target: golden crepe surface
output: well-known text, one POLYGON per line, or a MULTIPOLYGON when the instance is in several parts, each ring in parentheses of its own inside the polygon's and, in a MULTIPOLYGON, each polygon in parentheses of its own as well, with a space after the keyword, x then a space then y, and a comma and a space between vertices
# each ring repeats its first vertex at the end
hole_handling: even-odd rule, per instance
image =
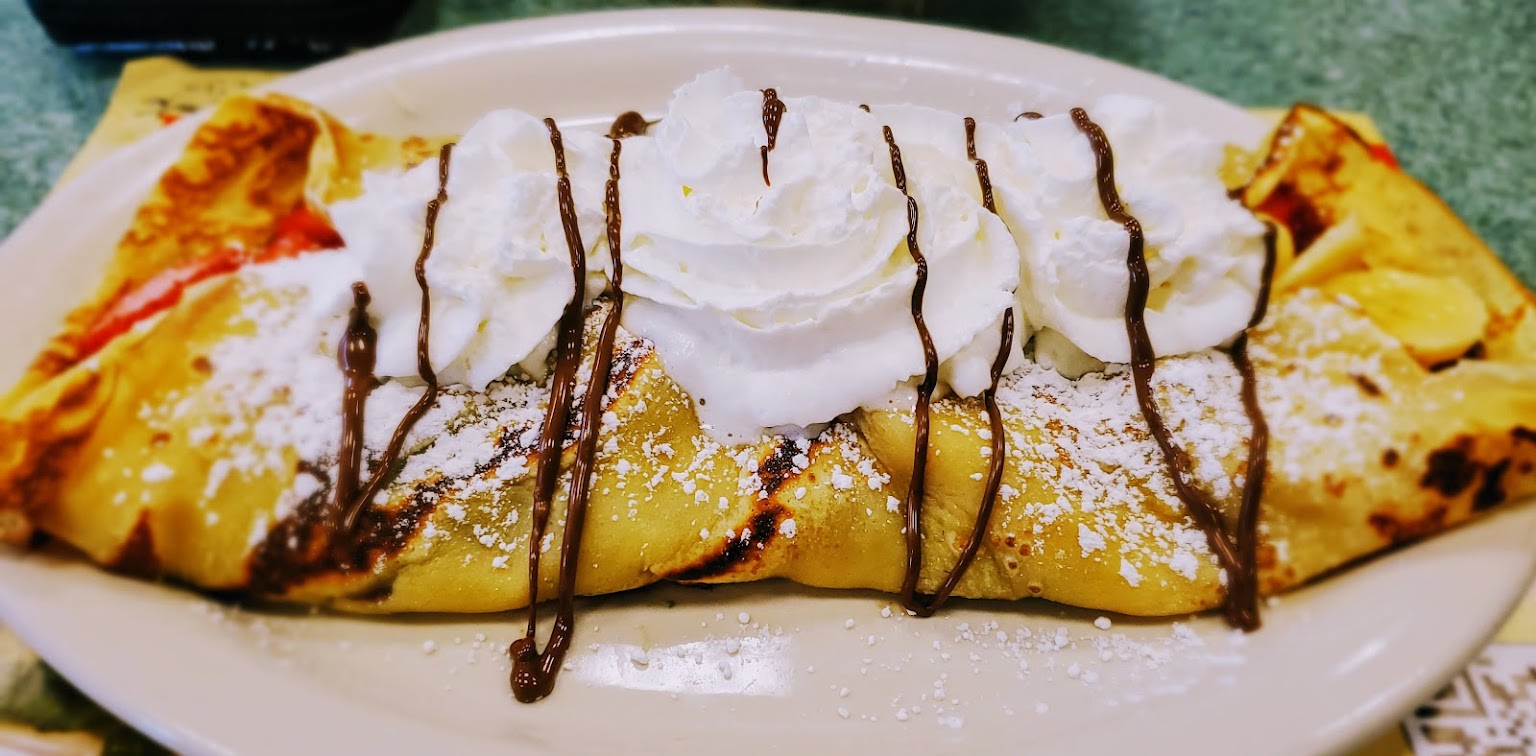
MULTIPOLYGON (((436 143, 356 134, 303 102, 271 95, 232 99, 211 116, 138 214, 97 297, 77 311, 0 408, 0 531, 19 543, 37 529, 116 569, 175 578, 199 587, 359 612, 493 612, 527 605, 528 524, 545 387, 510 377, 482 393, 450 387, 411 433, 404 465, 340 553, 306 550, 331 494, 341 390, 335 337, 300 328, 304 294, 282 275, 290 260, 253 265, 191 285, 174 305, 81 360, 76 341, 112 300, 166 270, 235 243, 259 248, 285 213, 356 193, 361 171, 421 161, 436 143)), ((1272 438, 1259 527, 1259 586, 1270 595, 1395 544, 1437 533, 1533 488, 1536 453, 1536 355, 1529 294, 1441 202, 1325 112, 1298 106, 1287 118, 1242 201, 1282 224, 1272 305, 1248 346, 1272 438), (1454 316, 1422 319, 1393 303, 1451 304, 1454 316)), ((590 596, 667 580, 718 584, 780 577, 815 586, 897 591, 903 576, 902 498, 912 471, 912 413, 859 411, 810 439, 768 438, 751 445, 724 447, 706 431, 647 343, 621 333, 602 422, 576 590, 590 596)), ((1001 493, 979 556, 958 585, 957 596, 1007 599, 1033 597, 1135 615, 1172 615, 1220 606, 1225 577, 1175 492, 1123 368, 1070 381, 1029 361, 999 387, 1008 451, 1001 493)), ((1159 360, 1154 380, 1165 419, 1231 528, 1237 515, 1250 431, 1231 358, 1214 350, 1159 360)), ((978 400, 935 401, 922 530, 926 537, 919 590, 931 593, 948 572, 976 520, 989 448, 986 414, 978 400)), ((367 447, 372 457, 420 389, 389 380, 369 402, 367 447)), ((541 596, 551 597, 560 567, 554 558, 541 562, 541 596)), ((605 306, 587 313, 588 358, 605 306)), ((565 523, 555 517, 541 549, 560 543, 565 523)))

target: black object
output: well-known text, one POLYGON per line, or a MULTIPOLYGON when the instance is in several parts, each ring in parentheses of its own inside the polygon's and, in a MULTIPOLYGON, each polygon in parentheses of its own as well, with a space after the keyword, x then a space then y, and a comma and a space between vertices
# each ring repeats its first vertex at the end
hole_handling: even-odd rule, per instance
POLYGON ((56 43, 83 51, 137 53, 160 51, 195 57, 323 57, 383 41, 391 35, 413 0, 26 0, 33 14, 56 43))

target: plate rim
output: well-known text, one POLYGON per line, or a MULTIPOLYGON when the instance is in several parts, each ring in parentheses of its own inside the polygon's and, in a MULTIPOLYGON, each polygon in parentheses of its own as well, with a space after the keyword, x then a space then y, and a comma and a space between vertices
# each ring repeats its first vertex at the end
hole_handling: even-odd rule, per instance
MULTIPOLYGON (((354 88, 337 74, 373 63, 386 70, 391 61, 437 56, 448 58, 471 54, 476 45, 492 44, 481 39, 493 33, 527 34, 531 46, 575 34, 593 38, 593 26, 617 36, 665 35, 686 28, 716 27, 779 33, 798 24, 841 25, 840 31, 861 35, 884 29, 928 34, 945 41, 934 49, 972 38, 1036 49, 1066 62, 1089 61, 1096 68, 1113 70, 1117 81, 1132 86, 1137 79, 1149 79, 1245 114, 1241 107, 1176 81, 1114 61, 1026 39, 987 32, 897 20, 854 16, 821 11, 729 8, 664 8, 598 11, 484 23, 431 33, 355 53, 283 76, 259 87, 258 91, 283 91, 323 100, 327 93, 354 88)), ((125 179, 146 190, 161 170, 180 154, 180 147, 208 114, 206 110, 115 152, 73 180, 50 191, 0 246, 0 262, 36 245, 57 209, 78 206, 93 181, 125 179)), ((80 689, 143 732, 168 746, 189 752, 224 753, 227 749, 194 728, 165 723, 151 714, 152 707, 138 705, 120 691, 72 663, 68 654, 56 649, 45 630, 15 619, 27 602, 0 581, 0 606, 11 628, 80 689)), ((1340 717, 1354 720, 1356 725, 1314 744, 1329 749, 1344 748, 1370 737, 1437 688, 1444 681, 1421 675, 1421 684, 1340 717)), ((1507 596, 1498 615, 1487 619, 1481 642, 1462 650, 1452 674, 1479 652, 1524 594, 1523 588, 1507 596)), ((1527 502, 1506 504, 1497 518, 1516 508, 1530 530, 1536 531, 1536 514, 1527 502)), ((1529 557, 1521 585, 1528 585, 1536 572, 1536 558, 1529 557)), ((0 569, 18 556, 0 554, 0 569)), ((507 750, 520 750, 519 743, 506 743, 507 750)), ((175 586, 157 589, 186 592, 175 586)))

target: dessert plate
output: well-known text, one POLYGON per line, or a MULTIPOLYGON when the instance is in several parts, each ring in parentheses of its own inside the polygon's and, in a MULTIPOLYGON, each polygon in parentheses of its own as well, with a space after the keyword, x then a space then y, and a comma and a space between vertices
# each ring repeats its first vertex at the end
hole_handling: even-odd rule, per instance
MULTIPOLYGON (((529 707, 511 700, 505 648, 521 631, 523 615, 370 619, 228 607, 179 588, 117 578, 62 553, 0 554, 0 616, 71 680, 106 706, 166 745, 187 753, 492 752, 605 752, 637 748, 679 753, 792 749, 939 752, 998 743, 1044 753, 1139 751, 1289 753, 1340 750, 1388 725, 1458 670, 1509 610, 1536 570, 1536 508, 1517 505, 1475 524, 1382 558, 1279 600, 1256 635, 1234 634, 1216 617, 1134 621, 1037 603, 960 603, 929 621, 906 617, 891 597, 769 584, 707 590, 665 587, 589 601, 579 614, 576 646, 555 696, 529 707)), ((1256 145, 1267 128, 1243 110, 1163 79, 1086 56, 1013 39, 904 23, 780 12, 667 10, 573 16, 475 27, 380 48, 279 80, 271 87, 303 97, 370 131, 456 133, 489 108, 512 106, 558 117, 566 128, 606 124, 617 111, 660 109, 672 88, 703 70, 729 63, 751 84, 868 102, 911 101, 998 119, 1026 109, 1060 110, 1112 91, 1133 92, 1168 104, 1175 119, 1242 145, 1256 145)), ((141 198, 196 126, 193 118, 120 153, 53 195, 0 249, 1 382, 11 380, 93 278, 77 273, 102 264, 141 198)))

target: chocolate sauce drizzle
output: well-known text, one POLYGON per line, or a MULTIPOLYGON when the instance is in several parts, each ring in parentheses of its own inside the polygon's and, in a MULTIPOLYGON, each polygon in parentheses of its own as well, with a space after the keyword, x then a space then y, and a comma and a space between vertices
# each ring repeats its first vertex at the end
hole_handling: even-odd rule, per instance
POLYGON ((923 303, 928 277, 927 262, 921 252, 918 240, 919 212, 916 200, 909 192, 900 149, 895 140, 891 127, 883 125, 883 134, 889 150, 895 184, 906 197, 908 221, 907 247, 916 267, 916 279, 911 298, 911 314, 924 352, 925 374, 918 388, 914 417, 915 442, 911 476, 904 504, 905 571, 900 593, 903 607, 920 616, 930 616, 935 609, 922 602, 915 591, 921 569, 921 515, 930 431, 930 406, 938 375, 937 353, 923 315, 923 303))
MULTIPOLYGON (((988 529, 1001 485, 1006 459, 1006 442, 1000 407, 996 399, 996 393, 1011 351, 1014 327, 1014 307, 1005 310, 1000 336, 999 347, 991 367, 990 384, 982 396, 988 415, 991 435, 987 477, 977 517, 977 523, 955 567, 929 605, 936 609, 949 597, 978 553, 984 536, 988 529)), ((996 215, 994 194, 986 161, 977 155, 975 144, 975 120, 966 116, 965 123, 967 156, 975 167, 984 208, 996 215)))
MULTIPOLYGON (((612 265, 607 293, 610 305, 599 334, 590 382, 581 403, 561 552, 556 619, 547 647, 540 653, 537 640, 541 545, 547 530, 582 349, 586 264, 561 134, 554 119, 545 118, 555 161, 559 210, 571 264, 573 292, 561 315, 549 400, 537 448, 538 461, 528 548, 529 618, 525 636, 510 645, 511 686, 518 701, 530 703, 548 696, 573 637, 576 576, 598 437, 597 423, 607 390, 623 303, 619 186, 622 137, 643 134, 652 123, 633 110, 618 116, 610 130, 612 148, 605 197, 606 233, 612 265)), ((1127 261, 1130 282, 1125 313, 1137 398, 1152 435, 1163 454, 1176 489, 1230 578, 1226 606, 1229 623, 1248 630, 1258 628, 1256 551, 1258 514, 1266 466, 1268 430, 1259 402, 1246 331, 1235 340, 1230 354, 1242 377, 1242 400, 1253 427, 1236 538, 1224 532, 1217 503, 1191 481, 1191 462, 1172 440, 1150 386, 1156 358, 1145 321, 1149 282, 1141 224, 1126 211, 1115 187, 1113 153, 1107 137, 1081 107, 1070 114, 1095 151, 1098 192, 1107 215, 1124 227, 1129 238, 1127 261)), ((922 311, 929 270, 918 241, 919 207, 909 188, 900 149, 889 126, 883 126, 895 183, 907 199, 907 245, 917 272, 910 311, 924 351, 925 373, 917 391, 913 468, 904 506, 906 561, 900 596, 903 606, 918 616, 930 616, 950 597, 979 552, 994 510, 1006 462, 1005 432, 996 394, 1012 345, 1014 310, 1006 309, 988 388, 983 394, 991 431, 988 473, 975 525, 953 568, 930 597, 916 593, 922 565, 921 520, 933 394, 938 380, 938 357, 922 311)), ((440 150, 438 193, 428 204, 422 245, 414 270, 422 298, 417 344, 418 372, 427 389, 400 422, 368 482, 362 484, 363 430, 367 397, 375 386, 376 334, 368 319, 369 291, 361 281, 353 285, 354 305, 337 357, 344 376, 342 440, 331 517, 334 533, 350 533, 360 511, 384 487, 397 463, 410 429, 434 403, 440 390, 429 356, 430 295, 425 268, 434 246, 437 217, 445 201, 453 143, 440 150)), ((761 149, 764 183, 769 186, 768 161, 785 107, 773 88, 763 90, 763 122, 768 142, 761 149)), ((974 118, 964 118, 967 158, 974 164, 985 209, 997 212, 986 161, 976 155, 974 118)), ((1274 227, 1266 234, 1266 258, 1259 297, 1248 327, 1258 326, 1266 312, 1275 260, 1274 227)), ((1027 111, 1014 118, 1037 119, 1041 114, 1027 111)))
POLYGON ((612 123, 607 135, 610 139, 617 139, 646 134, 650 126, 658 122, 647 120, 642 113, 634 111, 626 111, 618 116, 612 123))
POLYGON ((620 204, 619 191, 621 141, 614 137, 605 198, 606 231, 612 263, 607 294, 611 304, 600 331, 590 379, 580 409, 580 421, 567 499, 566 524, 562 543, 556 618, 547 648, 541 653, 536 645, 540 546, 547 528, 554 485, 558 477, 562 439, 569 420, 571 393, 580 363, 584 317, 585 256, 571 194, 561 135, 553 119, 545 119, 555 155, 559 206, 573 272, 573 293, 560 320, 555 373, 551 380, 551 394, 540 438, 529 549, 529 619, 525 637, 512 643, 508 652, 513 664, 510 682, 515 697, 526 704, 548 696, 573 637, 577 570, 592 477, 602 399, 607 392, 617 330, 623 307, 620 204))
POLYGON ((363 419, 367 392, 356 392, 352 362, 367 363, 371 390, 373 340, 365 311, 369 302, 366 285, 354 284, 354 309, 340 351, 347 383, 344 398, 341 456, 337 478, 335 508, 340 514, 336 533, 351 533, 360 512, 392 478, 410 430, 437 400, 439 386, 429 355, 430 317, 430 291, 425 268, 434 247, 436 222, 442 206, 448 198, 446 189, 454 144, 448 143, 440 149, 437 195, 427 203, 422 245, 415 264, 415 277, 421 293, 417 346, 417 372, 427 389, 401 419, 367 483, 356 491, 362 463, 363 419))
POLYGON ((1229 581, 1228 607, 1229 619, 1234 625, 1250 630, 1258 628, 1261 623, 1257 608, 1258 590, 1257 563, 1257 528, 1264 481, 1267 470, 1268 426, 1258 398, 1257 378, 1248 354, 1249 331, 1261 323, 1266 314, 1276 260, 1276 230, 1273 224, 1266 223, 1265 244, 1266 255, 1256 304, 1247 327, 1232 344, 1230 355, 1242 379, 1241 398, 1251 426, 1248 448, 1248 463, 1245 475, 1236 536, 1236 549, 1242 573, 1229 581))
MULTIPOLYGON (((900 149, 889 126, 883 126, 883 136, 888 146, 895 183, 906 197, 908 214, 907 247, 916 267, 917 278, 911 298, 911 314, 923 348, 925 368, 924 378, 918 388, 914 419, 915 444, 912 471, 904 507, 905 568, 900 595, 904 608, 917 616, 930 617, 949 597, 978 553, 988 527, 1000 485, 1005 457, 1004 434, 995 395, 1011 347, 1014 311, 1009 307, 1004 316, 999 350, 992 366, 991 385, 984 395, 992 431, 988 477, 976 524, 955 565, 932 596, 922 596, 916 592, 922 564, 921 518, 930 432, 930 407, 938 376, 938 358, 922 311, 929 270, 918 241, 919 217, 918 203, 910 193, 900 149)), ((977 174, 984 183, 983 194, 990 194, 991 188, 983 168, 977 174)))
MULTIPOLYGON (((1177 494, 1196 523, 1204 532, 1210 546, 1228 577, 1228 590, 1225 605, 1228 623, 1247 631, 1258 627, 1254 533, 1238 533, 1237 542, 1249 544, 1247 555, 1224 529, 1218 503, 1193 480, 1192 465, 1185 450, 1174 442, 1158 407, 1151 383, 1157 358, 1144 320, 1151 281, 1144 250, 1145 239, 1140 222, 1126 211, 1115 185, 1113 152, 1107 136, 1082 108, 1072 108, 1070 117, 1088 140, 1095 155, 1097 188, 1106 215, 1124 227, 1129 237, 1127 260, 1129 284, 1124 316, 1131 352, 1131 369, 1138 401, 1152 436, 1161 451, 1177 494)), ((1243 507, 1248 517, 1245 523, 1240 516, 1240 527, 1250 527, 1256 532, 1258 496, 1262 484, 1250 485, 1251 481, 1262 478, 1266 433, 1261 433, 1262 418, 1255 425, 1249 453, 1258 448, 1257 469, 1252 458, 1245 481, 1243 507)), ((1256 400, 1249 406, 1248 395, 1255 392, 1248 370, 1244 375, 1244 402, 1252 417, 1260 417, 1256 400)), ((1260 309, 1254 317, 1263 317, 1260 309)))
POLYGON ((364 442, 364 423, 367 398, 378 382, 374 374, 377 335, 369 320, 367 309, 372 299, 365 283, 356 281, 352 286, 354 302, 345 334, 338 349, 338 363, 344 378, 342 410, 342 432, 334 490, 336 506, 331 508, 332 529, 340 528, 345 506, 353 501, 358 491, 363 464, 364 442))
POLYGON ((1025 111, 1015 116, 1013 120, 1017 121, 1021 119, 1028 120, 1038 120, 1044 117, 1041 113, 1033 111, 1025 111))
POLYGON ((518 701, 533 702, 547 695, 573 629, 564 612, 558 612, 548 649, 542 653, 538 651, 536 639, 540 580, 540 556, 559 470, 563 436, 569 420, 571 396, 580 362, 583 315, 581 296, 585 283, 585 253, 576 216, 561 134, 554 120, 547 117, 544 122, 549 132, 557 173, 557 199, 573 277, 573 290, 559 321, 555 371, 551 379, 548 403, 537 448, 538 462, 536 471, 528 551, 529 615, 525 637, 511 644, 509 654, 513 662, 511 684, 518 701))
MULTIPOLYGON (((926 599, 903 592, 902 598, 904 607, 920 616, 932 616, 949 598, 978 554, 987 533, 1000 489, 1006 460, 1006 444, 1000 408, 996 399, 996 392, 1006 366, 1011 347, 1014 324, 1014 312, 1012 306, 1005 311, 1001 329, 999 347, 991 367, 991 383, 982 396, 988 415, 991 436, 989 444, 988 471, 975 525, 954 566, 934 594, 926 599)), ((921 556, 919 538, 915 560, 920 568, 921 556)), ((909 571, 915 559, 909 555, 908 566, 909 571)), ((907 578, 915 586, 916 576, 907 578)), ((908 522, 908 533, 915 528, 908 522)), ((910 549, 913 540, 909 538, 907 543, 910 549)))
POLYGON ((760 148, 763 178, 766 186, 772 186, 769 177, 769 154, 775 147, 780 124, 786 108, 785 103, 779 99, 775 88, 770 87, 763 90, 762 121, 766 136, 767 143, 760 148))
POLYGON ((986 161, 977 156, 975 141, 976 120, 968 115, 964 120, 967 157, 974 165, 980 187, 983 206, 990 212, 996 214, 996 210, 993 190, 986 161))

